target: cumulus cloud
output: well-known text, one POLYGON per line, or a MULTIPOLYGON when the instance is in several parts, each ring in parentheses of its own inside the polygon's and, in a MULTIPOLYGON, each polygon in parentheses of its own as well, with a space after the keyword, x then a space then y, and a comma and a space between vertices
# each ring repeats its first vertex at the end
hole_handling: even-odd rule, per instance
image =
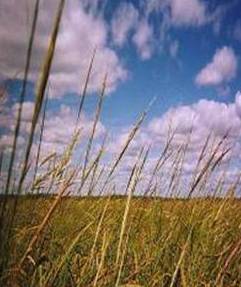
MULTIPOLYGON (((7 106, 7 102, 6 102, 1 106, 0 121, 0 148, 4 150, 6 150, 4 149, 10 150, 13 144, 14 136, 14 132, 16 124, 19 106, 18 102, 14 104, 10 107, 7 106)), ((20 128, 20 133, 18 139, 18 148, 22 149, 22 145, 23 146, 25 142, 26 136, 29 132, 31 127, 31 121, 34 109, 34 103, 32 102, 24 102, 22 108, 22 118, 20 128)), ((38 130, 38 125, 37 128, 38 130)))
MULTIPOLYGON (((14 136, 13 134, 3 134, 0 138, 0 149, 6 151, 6 150, 10 150, 13 144, 14 136)), ((23 145, 25 142, 25 140, 23 136, 19 136, 18 141, 19 146, 23 145)))
POLYGON ((134 29, 137 24, 138 20, 139 14, 138 10, 130 3, 121 3, 116 12, 114 13, 111 25, 113 42, 117 45, 121 47, 127 41, 130 31, 134 29))
MULTIPOLYGON (((63 152, 64 148, 69 144, 74 134, 76 128, 80 130, 81 134, 81 139, 87 139, 91 133, 93 125, 93 119, 83 113, 82 114, 77 124, 76 121, 76 115, 70 107, 66 105, 61 105, 60 109, 54 112, 52 111, 48 111, 45 121, 42 143, 42 151, 44 154, 55 151, 59 153, 63 152)), ((5 107, 0 115, 0 130, 1 128, 0 145, 1 148, 11 148, 13 141, 14 130, 16 122, 19 104, 17 103, 10 107, 5 107)), ((23 102, 22 117, 20 129, 20 135, 18 143, 19 145, 19 151, 21 151, 25 142, 26 138, 30 131, 31 123, 34 107, 34 102, 23 102)), ((95 136, 97 138, 101 136, 105 133, 105 126, 99 121, 97 124, 95 136)), ((36 140, 38 140, 38 135, 41 127, 38 124, 36 132, 36 140)))
MULTIPOLYGON (((10 107, 8 107, 5 102, 5 106, 4 104, 1 109, 0 120, 0 128, 3 128, 9 130, 13 132, 15 128, 18 113, 19 107, 19 103, 12 104, 14 105, 10 107)), ((23 103, 22 108, 21 128, 21 132, 24 133, 28 133, 30 129, 31 121, 34 109, 34 103, 32 102, 27 102, 27 101, 23 103)))
POLYGON ((165 21, 167 21, 169 25, 177 27, 194 27, 201 26, 205 24, 209 23, 214 20, 212 16, 209 12, 206 2, 202 0, 167 0, 161 1, 154 0, 150 1, 147 1, 147 13, 149 14, 153 12, 161 12, 165 17, 165 21))
POLYGON ((153 51, 153 29, 146 19, 142 19, 139 23, 136 30, 135 34, 133 36, 133 43, 135 44, 140 55, 143 60, 149 59, 152 55, 153 51))
POLYGON ((185 136, 192 131, 194 137, 199 141, 203 138, 207 137, 207 135, 211 133, 215 136, 220 137, 224 136, 228 131, 229 137, 237 139, 241 134, 241 124, 240 109, 241 96, 240 92, 237 92, 235 102, 228 104, 220 102, 205 100, 203 99, 196 103, 188 106, 181 106, 176 108, 172 108, 160 118, 153 119, 149 125, 149 129, 153 134, 166 135, 171 127, 175 132, 176 134, 185 135, 185 136))
POLYGON ((115 45, 121 47, 125 44, 129 37, 132 33, 132 41, 136 48, 141 58, 141 59, 145 60, 150 59, 154 51, 153 42, 154 42, 153 27, 148 21, 148 17, 144 17, 140 18, 140 11, 132 5, 134 4, 124 2, 119 5, 113 16, 111 24, 112 38, 115 45))
MULTIPOLYGON (((182 179, 186 180, 188 176, 192 176, 202 149, 209 134, 211 138, 208 150, 211 151, 218 141, 227 135, 227 139, 223 144, 216 156, 220 156, 223 151, 232 146, 232 151, 226 154, 220 167, 220 171, 227 170, 227 172, 234 170, 237 165, 236 161, 240 156, 241 124, 241 93, 237 92, 235 101, 230 104, 202 99, 195 104, 176 107, 170 109, 161 116, 153 119, 139 131, 134 140, 131 144, 127 153, 128 157, 128 161, 133 163, 142 146, 151 146, 151 152, 149 155, 147 174, 149 174, 153 169, 160 153, 163 149, 169 136, 175 134, 169 147, 168 158, 162 171, 165 175, 164 180, 168 181, 172 169, 177 158, 178 151, 188 143, 185 156, 183 160, 182 173, 182 179), (230 166, 226 165, 230 162, 230 166)), ((119 152, 126 141, 128 134, 128 130, 124 129, 112 142, 108 150, 114 154, 119 152)), ((125 160, 122 165, 125 167, 125 160)))
MULTIPOLYGON (((213 136, 212 144, 214 139, 218 140, 228 133, 227 141, 223 147, 224 149, 230 146, 234 146, 233 153, 227 155, 220 170, 227 168, 227 172, 233 172, 235 165, 225 166, 225 163, 240 158, 241 119, 241 92, 238 90, 234 102, 228 104, 220 102, 204 100, 203 99, 192 105, 185 105, 170 109, 162 116, 151 119, 149 123, 141 128, 134 139, 120 165, 116 179, 117 186, 129 173, 140 151, 141 147, 147 148, 151 145, 151 151, 145 172, 145 180, 148 181, 153 169, 169 135, 173 132, 175 135, 172 141, 170 149, 170 155, 161 172, 166 176, 161 178, 167 182, 172 173, 178 150, 188 142, 188 148, 182 166, 182 181, 187 180, 188 176, 192 176, 194 170, 201 150, 209 134, 213 136)), ((74 132, 76 125, 76 118, 70 106, 62 105, 58 111, 48 111, 45 126, 43 137, 41 157, 53 152, 61 153, 68 144, 74 132)), ((112 134, 112 141, 108 143, 106 148, 107 154, 112 161, 125 145, 131 127, 118 131, 118 134, 112 134)), ((93 124, 93 119, 83 113, 77 127, 81 129, 81 139, 87 138, 91 131, 93 124)), ((11 127, 8 132, 1 136, 0 141, 0 146, 6 148, 11 145, 12 141, 11 127)), ((24 120, 29 123, 31 116, 32 102, 26 102, 24 106, 24 120)), ((98 122, 95 142, 98 142, 97 138, 101 137, 106 131, 102 123, 98 122)), ((8 115, 14 115, 18 106, 14 105, 8 109, 8 115)), ((21 133, 20 140, 21 144, 25 143, 21 133)), ((181 163, 176 163, 178 169, 181 163)), ((164 187, 163 192, 167 192, 164 187)))
POLYGON ((165 0, 161 1, 155 0, 151 0, 149 1, 144 1, 145 4, 143 4, 145 17, 149 20, 153 16, 158 19, 159 27, 159 37, 155 37, 155 39, 161 49, 164 49, 171 57, 175 58, 178 51, 178 43, 174 42, 170 44, 171 33, 171 29, 190 28, 197 28, 201 27, 205 25, 213 25, 213 31, 217 34, 221 27, 222 21, 227 12, 234 4, 227 3, 218 5, 215 7, 210 5, 207 1, 203 0, 165 0))
POLYGON ((171 20, 172 24, 176 26, 198 26, 202 25, 207 22, 208 16, 207 18, 206 11, 206 6, 204 2, 199 0, 169 0, 168 3, 170 7, 171 13, 170 12, 171 20))
MULTIPOLYGON (((100 89, 103 78, 106 71, 109 75, 108 86, 108 91, 114 90, 120 81, 126 80, 127 72, 122 65, 118 56, 113 49, 109 47, 107 42, 108 28, 102 15, 92 15, 92 10, 86 11, 79 1, 71 0, 67 2, 64 12, 60 31, 57 43, 56 51, 50 77, 54 92, 53 96, 58 97, 62 96, 65 92, 79 92, 80 88, 83 84, 86 76, 88 65, 94 49, 98 48, 93 71, 89 86, 89 92, 94 92, 100 89)), ((8 77, 12 77, 17 74, 21 78, 24 67, 28 38, 30 27, 30 20, 33 14, 33 2, 22 0, 5 0, 0 2, 0 37, 1 41, 0 50, 0 70, 3 75, 8 77), (12 8, 17 6, 17 9, 12 8)), ((41 4, 34 48, 30 75, 32 80, 36 80, 48 41, 54 16, 58 1, 55 0, 51 2, 44 0, 41 4)))
MULTIPOLYGON (((191 135, 191 139, 192 150, 195 148, 200 150, 200 145, 202 145, 210 134, 215 138, 221 138, 228 133, 228 139, 233 142, 237 141, 238 142, 241 136, 241 91, 236 92, 235 102, 227 104, 226 103, 202 99, 191 105, 185 105, 171 108, 160 117, 156 117, 151 119, 147 126, 143 127, 134 140, 131 146, 136 150, 144 145, 152 145, 153 147, 157 147, 163 144, 171 133, 175 134, 173 141, 176 145, 183 144, 186 140, 188 135, 191 135)), ((117 138, 115 138, 110 146, 110 151, 117 152, 125 142, 128 136, 129 128, 122 131, 117 138)))
POLYGON ((235 101, 235 106, 237 115, 241 118, 241 93, 239 90, 236 94, 235 101))
MULTIPOLYGON (((211 14, 204 0, 184 0, 144 1, 146 3, 137 7, 128 2, 121 3, 113 15, 109 25, 104 16, 105 1, 96 0, 92 1, 87 0, 81 1, 70 0, 66 3, 50 78, 53 88, 52 96, 60 97, 67 92, 79 92, 85 79, 88 65, 94 49, 97 48, 97 53, 94 68, 89 86, 89 92, 95 92, 99 90, 105 73, 109 73, 108 92, 115 90, 119 83, 125 80, 128 74, 121 61, 119 56, 111 45, 109 35, 116 46, 122 47, 130 36, 142 59, 149 59, 155 51, 156 45, 153 45, 154 39, 154 27, 150 20, 150 13, 155 12, 161 20, 165 35, 171 26, 178 27, 195 27, 214 22, 222 14, 216 12, 211 14)), ((0 75, 11 78, 15 76, 22 77, 24 68, 32 15, 33 15, 34 1, 20 0, 3 0, 0 4, 0 75)), ((52 1, 42 0, 40 9, 30 75, 32 80, 37 79, 50 33, 58 1, 52 1)), ((174 42, 169 51, 171 57, 175 56, 178 50, 178 44, 174 42)), ((162 36, 154 41, 162 44, 162 36)))
MULTIPOLYGON (((69 142, 73 135, 76 128, 80 130, 81 134, 81 138, 85 139, 90 135, 93 125, 93 120, 88 117, 84 114, 82 114, 76 126, 76 115, 70 107, 65 105, 61 105, 60 110, 56 113, 51 114, 46 120, 45 125, 43 136, 43 146, 54 149, 60 145, 64 148, 69 142)), ((99 121, 97 124, 96 130, 95 137, 99 137, 105 133, 105 128, 101 122, 99 121)))
POLYGON ((231 47, 224 46, 223 48, 217 50, 214 55, 212 61, 205 66, 198 74, 196 77, 195 82, 199 85, 203 86, 212 85, 219 85, 228 82, 236 76, 237 69, 238 65, 238 61, 237 57, 235 53, 231 47))

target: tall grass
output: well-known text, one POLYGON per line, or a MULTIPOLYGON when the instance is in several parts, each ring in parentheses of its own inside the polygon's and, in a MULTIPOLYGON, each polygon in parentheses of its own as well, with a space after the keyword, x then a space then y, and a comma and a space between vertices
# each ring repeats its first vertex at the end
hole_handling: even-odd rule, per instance
POLYGON ((2 202, 1 203, 0 226, 0 241, 3 241, 2 237, 5 235, 2 234, 3 226, 3 222, 5 215, 6 210, 7 198, 9 191, 12 175, 14 162, 16 154, 18 136, 19 136, 21 121, 23 105, 25 98, 26 89, 31 61, 32 51, 34 40, 36 27, 37 23, 39 8, 39 0, 36 0, 33 19, 32 23, 27 52, 26 59, 26 63, 24 71, 24 75, 23 82, 20 94, 19 107, 18 106, 16 125, 15 125, 13 141, 12 147, 9 164, 7 174, 7 178, 4 192, 5 196, 2 202))
POLYGON ((241 286, 241 238, 240 227, 241 203, 234 195, 239 186, 241 173, 229 187, 225 183, 225 170, 215 183, 216 171, 232 148, 227 144, 228 132, 217 141, 210 133, 201 148, 190 181, 183 186, 184 164, 192 138, 192 131, 178 148, 173 147, 177 131, 171 129, 153 164, 150 165, 151 146, 143 146, 138 149, 135 160, 125 179, 122 195, 115 194, 118 181, 118 174, 131 146, 142 126, 152 104, 138 117, 117 155, 106 162, 104 158, 108 144, 108 135, 106 135, 98 149, 94 149, 97 126, 99 122, 108 78, 104 76, 91 131, 86 143, 83 142, 81 132, 78 128, 87 93, 96 54, 99 50, 94 50, 88 69, 77 111, 76 127, 68 145, 61 156, 51 152, 41 159, 41 146, 43 138, 47 108, 46 90, 65 1, 60 0, 48 46, 36 89, 35 108, 22 162, 16 162, 17 144, 21 123, 21 117, 27 83, 39 6, 37 0, 29 42, 22 90, 20 94, 19 107, 10 158, 7 162, 6 151, 0 153, 0 172, 8 163, 6 180, 1 197, 1 253, 0 286, 54 286, 58 287, 71 286, 200 286, 241 286), (13 169, 17 165, 21 166, 15 191, 9 197, 9 189, 13 184, 13 169), (35 166, 30 165, 30 156, 35 138, 39 141, 37 150, 35 166), (84 157, 76 163, 76 151, 80 150, 84 157), (211 185, 214 192, 205 197, 211 185), (31 184, 24 184, 27 177, 31 184), (160 198, 161 190, 166 197, 160 198), (40 123, 40 135, 37 127, 40 123))

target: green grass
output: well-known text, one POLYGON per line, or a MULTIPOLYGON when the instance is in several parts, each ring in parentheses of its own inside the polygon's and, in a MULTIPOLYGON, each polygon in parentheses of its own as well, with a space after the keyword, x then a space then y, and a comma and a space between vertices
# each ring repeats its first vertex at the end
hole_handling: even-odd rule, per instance
MULTIPOLYGON (((240 237, 241 201, 233 199, 217 200, 210 199, 174 200, 133 198, 131 202, 120 251, 120 261, 116 263, 117 250, 119 244, 120 234, 127 198, 123 197, 114 197, 110 199, 104 198, 64 198, 56 210, 30 258, 30 263, 23 267, 20 281, 22 286, 115 286, 119 274, 119 285, 130 283, 142 286, 170 286, 173 279, 174 286, 241 286, 241 257, 238 253, 233 257, 218 283, 217 279, 231 252, 235 247, 240 237)), ((14 235, 11 239, 11 265, 14 266, 21 258, 35 231, 33 227, 41 223, 53 201, 51 197, 30 197, 21 197, 18 207, 14 235)))

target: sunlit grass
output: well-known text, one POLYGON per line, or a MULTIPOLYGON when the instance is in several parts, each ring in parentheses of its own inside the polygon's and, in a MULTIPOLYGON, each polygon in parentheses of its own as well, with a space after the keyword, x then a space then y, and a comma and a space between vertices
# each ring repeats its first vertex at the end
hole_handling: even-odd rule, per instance
MULTIPOLYGON (((130 283, 143 286, 239 286, 241 282, 241 261, 238 251, 229 263, 221 279, 220 285, 216 285, 217 278, 225 265, 229 255, 235 247, 239 239, 240 231, 241 201, 230 198, 223 204, 222 200, 201 199, 185 200, 174 200, 133 198, 131 202, 125 197, 103 198, 65 198, 58 207, 48 223, 47 229, 32 252, 24 269, 26 273, 21 273, 21 281, 24 286, 37 286, 42 282, 42 286, 115 286, 117 279, 120 285, 130 283), (130 205, 127 218, 126 214, 126 204, 130 205), (123 232, 123 223, 125 227, 123 232)), ((25 197, 20 200, 18 214, 22 214, 14 225, 15 233, 11 241, 11 262, 16 262, 23 256, 23 252, 27 247, 30 240, 52 204, 54 199, 42 197, 25 197)))

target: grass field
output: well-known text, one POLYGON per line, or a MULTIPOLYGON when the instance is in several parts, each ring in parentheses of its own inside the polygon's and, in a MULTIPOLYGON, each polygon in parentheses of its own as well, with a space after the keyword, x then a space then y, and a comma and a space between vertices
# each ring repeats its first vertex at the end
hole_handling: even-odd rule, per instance
MULTIPOLYGON (((43 230, 34 250, 28 260, 21 273, 21 286, 123 286, 175 286, 241 286, 241 258, 240 253, 233 253, 240 243, 241 227, 240 223, 241 211, 241 201, 229 198, 223 200, 213 199, 172 200, 133 198, 129 204, 126 197, 114 197, 110 198, 63 198, 51 219, 43 230), (124 219, 127 203, 129 208, 126 220, 124 219)), ((16 222, 14 226, 14 235, 11 239, 10 249, 12 267, 21 260, 38 225, 42 222, 53 202, 53 197, 22 197, 18 206, 16 222)), ((11 281, 14 285, 14 271, 11 281)))

